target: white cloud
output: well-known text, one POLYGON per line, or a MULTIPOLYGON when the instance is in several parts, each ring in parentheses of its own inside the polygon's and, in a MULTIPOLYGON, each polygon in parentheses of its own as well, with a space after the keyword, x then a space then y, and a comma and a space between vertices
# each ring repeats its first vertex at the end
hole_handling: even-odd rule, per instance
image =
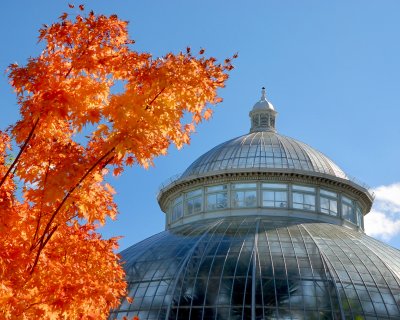
POLYGON ((387 241, 400 234, 400 182, 385 186, 380 186, 370 191, 375 192, 375 200, 371 211, 365 218, 365 230, 367 234, 381 239, 387 241))

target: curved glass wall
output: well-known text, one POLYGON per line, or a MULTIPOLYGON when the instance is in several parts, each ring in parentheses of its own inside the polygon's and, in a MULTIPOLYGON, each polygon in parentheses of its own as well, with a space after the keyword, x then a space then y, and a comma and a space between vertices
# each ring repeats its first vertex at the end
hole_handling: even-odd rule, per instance
POLYGON ((363 229, 363 214, 360 205, 354 200, 347 195, 338 193, 334 191, 314 186, 259 181, 261 182, 232 183, 217 185, 213 185, 196 188, 180 194, 170 202, 169 208, 167 211, 169 225, 187 216, 208 212, 230 209, 263 208, 292 209, 310 212, 319 212, 329 216, 341 218, 363 229))
POLYGON ((216 319, 220 320, 255 319, 400 319, 400 252, 362 233, 346 228, 325 223, 306 223, 300 220, 278 220, 274 218, 227 218, 187 225, 165 231, 124 250, 121 254, 127 275, 129 297, 134 297, 133 303, 123 302, 119 308, 110 314, 110 319, 138 316, 141 320, 170 319, 216 319))

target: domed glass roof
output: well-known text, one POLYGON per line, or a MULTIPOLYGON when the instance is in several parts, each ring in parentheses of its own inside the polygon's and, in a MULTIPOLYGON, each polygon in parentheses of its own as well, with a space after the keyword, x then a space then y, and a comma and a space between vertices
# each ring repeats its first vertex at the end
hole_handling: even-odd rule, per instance
POLYGON ((296 170, 320 173, 346 179, 346 174, 331 160, 320 152, 314 149, 306 144, 291 138, 283 136, 271 131, 260 131, 244 135, 225 142, 215 147, 200 157, 188 167, 181 177, 184 178, 195 175, 201 175, 223 171, 243 169, 253 169, 257 170, 270 169, 279 169, 279 171, 296 170))
POLYGON ((123 301, 119 309, 111 312, 110 319, 122 319, 125 315, 129 318, 137 315, 141 319, 283 319, 400 319, 400 252, 362 233, 326 223, 308 223, 296 219, 284 220, 257 217, 235 218, 229 217, 170 229, 145 240, 121 253, 127 275, 129 296, 134 298, 133 304, 123 301))

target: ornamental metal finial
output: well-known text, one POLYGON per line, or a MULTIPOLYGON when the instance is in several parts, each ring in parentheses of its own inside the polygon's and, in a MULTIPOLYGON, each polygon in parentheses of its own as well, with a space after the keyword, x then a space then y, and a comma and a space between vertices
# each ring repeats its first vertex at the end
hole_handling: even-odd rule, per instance
POLYGON ((262 87, 262 93, 261 100, 266 100, 266 91, 265 87, 262 87))

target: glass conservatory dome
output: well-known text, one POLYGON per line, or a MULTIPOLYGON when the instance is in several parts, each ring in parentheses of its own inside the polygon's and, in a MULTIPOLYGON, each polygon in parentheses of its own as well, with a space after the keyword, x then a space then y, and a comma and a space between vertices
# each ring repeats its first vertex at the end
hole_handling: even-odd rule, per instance
POLYGON ((112 310, 109 319, 120 319, 137 316, 141 319, 253 319, 400 319, 400 251, 365 235, 363 220, 371 208, 373 197, 366 188, 349 179, 337 165, 321 153, 303 143, 276 133, 275 122, 277 112, 267 100, 264 87, 261 98, 250 112, 251 126, 250 133, 223 143, 201 156, 180 176, 162 188, 158 196, 160 207, 166 215, 166 230, 143 241, 121 252, 128 283, 128 296, 133 298, 133 304, 123 300, 118 309, 112 310))

